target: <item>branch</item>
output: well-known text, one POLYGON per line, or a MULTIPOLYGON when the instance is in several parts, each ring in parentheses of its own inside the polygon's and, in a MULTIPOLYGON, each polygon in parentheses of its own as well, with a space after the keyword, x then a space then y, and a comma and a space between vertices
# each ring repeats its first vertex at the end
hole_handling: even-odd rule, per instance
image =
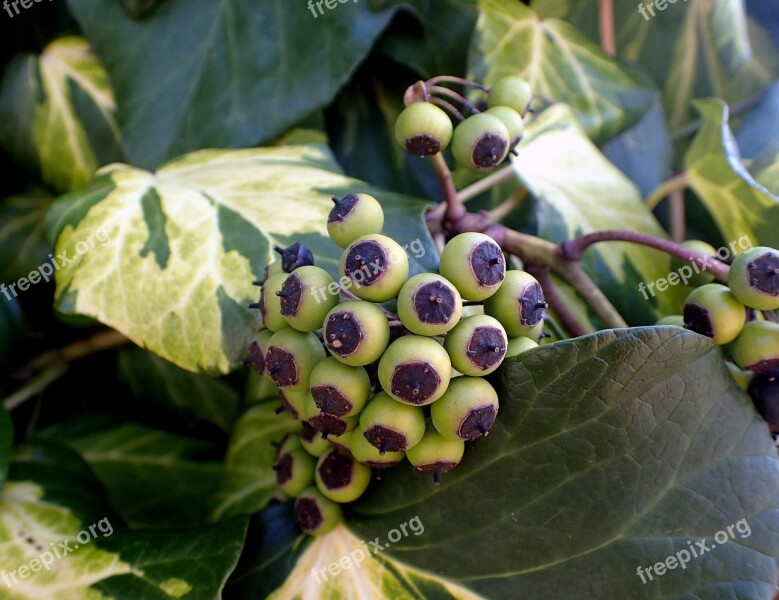
POLYGON ((674 242, 681 244, 685 238, 685 216, 684 193, 684 189, 675 189, 670 194, 670 198, 669 202, 670 208, 670 221, 671 237, 674 242))
POLYGON ((431 157, 442 188, 444 193, 444 200, 446 204, 446 211, 445 216, 448 221, 452 222, 456 222, 463 218, 467 212, 458 195, 454 185, 451 172, 444 158, 442 153, 439 152, 431 157))
POLYGON ((629 326, 600 289, 583 269, 579 262, 566 262, 559 274, 565 278, 602 320, 607 327, 614 328, 625 328, 629 326))
POLYGON ((683 189, 687 187, 689 183, 685 171, 659 184, 649 195, 645 200, 645 204, 648 209, 652 210, 666 197, 676 190, 683 189))
POLYGON ((578 337, 588 333, 584 327, 580 324, 568 309, 555 284, 551 277, 549 268, 533 268, 531 267, 529 271, 539 282, 544 292, 544 296, 550 308, 562 325, 569 333, 572 337, 578 337))
POLYGON ((614 13, 613 0, 599 0, 599 29, 601 45, 604 51, 611 56, 616 56, 616 46, 614 20, 614 13))
POLYGON ((494 222, 499 222, 520 205, 527 195, 527 190, 524 188, 519 188, 513 194, 487 213, 494 222))

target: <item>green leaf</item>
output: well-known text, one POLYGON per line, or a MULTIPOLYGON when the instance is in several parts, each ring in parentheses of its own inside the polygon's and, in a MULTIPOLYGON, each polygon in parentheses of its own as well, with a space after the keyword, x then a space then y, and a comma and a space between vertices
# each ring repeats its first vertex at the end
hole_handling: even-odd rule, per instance
POLYGON ((43 188, 35 186, 8 197, 0 203, 0 239, 4 240, 0 262, 0 281, 11 282, 26 276, 33 270, 45 263, 50 263, 48 256, 51 249, 44 236, 43 218, 53 198, 49 192, 43 188))
POLYGON ((738 149, 728 124, 728 107, 718 98, 694 102, 703 120, 703 124, 685 156, 685 165, 690 185, 714 219, 726 243, 743 239, 755 245, 779 246, 779 198, 755 181, 741 163, 738 149))
POLYGON ((0 407, 0 491, 5 482, 8 471, 11 451, 13 443, 14 431, 13 423, 7 411, 0 407))
POLYGON ((59 191, 73 190, 87 182, 99 166, 121 158, 119 129, 115 117, 116 105, 105 72, 85 41, 77 37, 65 37, 49 44, 40 56, 20 54, 7 66, 0 88, 0 118, 5 125, 0 130, 0 142, 17 162, 39 172, 41 178, 59 191))
POLYGON ((169 158, 204 147, 251 146, 271 140, 330 102, 393 16, 395 6, 373 11, 368 2, 347 3, 316 17, 307 10, 305 3, 263 2, 261 10, 253 0, 231 0, 215 3, 208 0, 166 0, 141 24, 132 20, 115 0, 72 0, 69 4, 83 31, 105 64, 115 88, 118 102, 123 108, 121 122, 126 154, 131 164, 153 169, 169 158))
POLYGON ((23 316, 17 299, 5 288, 0 297, 0 367, 6 366, 9 362, 14 353, 15 346, 22 334, 23 330, 23 316))
POLYGON ((776 197, 779 197, 779 147, 773 151, 768 151, 761 155, 750 168, 750 172, 753 173, 756 182, 764 187, 776 197))
POLYGON ((519 74, 528 80, 533 88, 534 93, 571 106, 577 118, 590 136, 599 141, 606 140, 635 125, 651 105, 656 93, 641 77, 605 54, 599 46, 569 24, 555 19, 542 20, 530 9, 520 3, 509 0, 480 0, 481 12, 471 50, 470 69, 471 78, 490 86, 500 77, 510 74, 519 74))
POLYGON ((385 233, 408 247, 412 272, 435 269, 438 257, 423 218, 427 203, 379 190, 342 176, 329 151, 318 145, 239 150, 206 150, 187 155, 152 173, 124 165, 107 166, 89 186, 57 200, 47 215, 47 232, 56 242, 56 251, 76 260, 57 271, 56 308, 64 313, 88 315, 123 333, 133 341, 185 369, 216 374, 228 372, 239 364, 258 325, 258 312, 248 310, 248 304, 257 300, 257 289, 252 284, 273 257, 272 245, 286 246, 298 240, 308 246, 317 258, 317 263, 336 277, 341 250, 327 238, 326 219, 332 204, 330 196, 360 191, 375 195, 385 205, 385 233))
MULTIPOLYGON (((501 403, 498 421, 488 437, 469 445, 462 463, 434 487, 427 474, 414 472, 409 465, 393 468, 356 504, 349 525, 358 539, 388 541, 392 531, 416 518, 425 530, 419 535, 401 535, 378 557, 444 578, 490 598, 514 598, 520 589, 524 598, 771 598, 779 571, 779 461, 768 427, 730 376, 719 351, 707 338, 673 327, 605 331, 526 352, 500 369, 498 384, 501 403), (644 584, 636 572, 704 540, 711 552, 644 584)), ((339 547, 342 555, 357 547, 351 539, 339 547)))
POLYGON ((162 404, 170 408, 191 423, 198 420, 207 421, 225 430, 229 429, 236 416, 238 405, 238 393, 225 383, 202 374, 195 374, 184 370, 151 353, 135 348, 121 351, 118 358, 118 373, 120 380, 129 386, 135 396, 144 403, 162 404))
MULTIPOLYGON (((610 229, 631 230, 665 237, 665 233, 642 201, 637 189, 589 140, 567 107, 558 104, 543 112, 528 128, 519 148, 519 156, 512 159, 517 174, 536 199, 534 218, 540 236, 557 243, 593 231, 610 229)), ((664 292, 640 291, 639 284, 653 282, 669 274, 670 260, 667 255, 639 245, 604 241, 585 252, 583 264, 630 324, 652 323, 662 314, 672 314, 678 311, 678 304, 685 293, 681 286, 673 287, 664 292)))
POLYGON ((742 120, 736 134, 736 139, 743 158, 755 158, 765 152, 779 147, 779 120, 777 116, 779 112, 779 79, 764 94, 757 105, 742 120))
POLYGON ((252 514, 264 508, 276 492, 276 477, 273 468, 276 451, 272 443, 279 440, 287 433, 299 430, 299 423, 285 412, 280 415, 274 414, 279 401, 262 402, 247 411, 236 423, 231 436, 214 513, 215 519, 238 514, 252 514))

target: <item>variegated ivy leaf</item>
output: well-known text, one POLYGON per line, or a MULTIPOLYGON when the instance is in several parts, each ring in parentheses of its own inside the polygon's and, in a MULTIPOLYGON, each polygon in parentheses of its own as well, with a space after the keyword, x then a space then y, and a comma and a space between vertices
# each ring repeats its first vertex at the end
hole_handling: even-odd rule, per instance
POLYGON ((437 254, 422 217, 426 203, 379 190, 343 176, 328 150, 318 144, 242 150, 204 150, 168 163, 153 173, 118 163, 104 168, 88 186, 58 199, 46 217, 50 239, 57 239, 55 253, 62 263, 57 273, 56 308, 64 313, 88 315, 120 331, 141 346, 186 369, 214 374, 228 372, 239 364, 258 325, 260 316, 247 305, 257 301, 258 291, 252 284, 273 257, 273 245, 287 246, 297 240, 309 247, 317 258, 317 263, 337 277, 337 262, 342 250, 327 238, 326 221, 332 203, 329 196, 361 191, 375 195, 385 205, 385 233, 407 247, 412 271, 436 269, 437 254))
POLYGON ((119 130, 115 115, 116 107, 106 73, 84 39, 77 37, 64 37, 49 44, 39 56, 24 54, 17 56, 7 67, 0 88, 0 119, 3 123, 0 133, 0 142, 12 157, 21 164, 32 166, 39 170, 41 178, 59 191, 73 190, 87 182, 99 166, 121 158, 119 130))
POLYGON ((472 45, 469 70, 472 78, 490 86, 503 75, 520 74, 530 82, 535 94, 571 105, 579 121, 590 136, 597 140, 606 140, 636 124, 651 105, 656 93, 643 79, 610 57, 596 44, 585 35, 567 23, 554 19, 541 20, 534 11, 519 2, 508 0, 480 0, 481 13, 472 45))
POLYGON ((779 198, 754 179, 741 162, 739 151, 728 124, 729 107, 717 98, 694 102, 703 120, 703 125, 693 141, 685 157, 685 164, 690 185, 712 216, 726 243, 749 239, 752 245, 779 246, 779 198))

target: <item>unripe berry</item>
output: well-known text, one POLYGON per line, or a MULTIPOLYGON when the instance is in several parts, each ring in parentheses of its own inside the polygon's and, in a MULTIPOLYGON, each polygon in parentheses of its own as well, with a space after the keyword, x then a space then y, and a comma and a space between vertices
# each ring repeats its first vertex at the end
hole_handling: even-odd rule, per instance
POLYGON ((279 388, 278 393, 282 408, 293 415, 298 420, 305 420, 303 413, 304 402, 309 393, 304 390, 300 391, 293 391, 279 388))
POLYGON ((321 343, 315 334, 300 332, 289 326, 275 333, 271 338, 266 356, 266 370, 278 387, 294 391, 307 391, 309 387, 309 379, 312 370, 326 355, 321 343))
POLYGON ((260 376, 265 375, 266 365, 265 355, 267 352, 269 341, 274 332, 268 329, 264 329, 257 333, 254 340, 250 344, 248 350, 249 356, 245 363, 251 366, 260 376))
POLYGON ((338 361, 351 366, 365 366, 379 359, 387 347, 390 334, 389 322, 380 308, 368 302, 360 301, 346 301, 332 309, 325 318, 323 335, 325 344, 328 350, 338 361))
POLYGON ((340 262, 340 273, 351 281, 354 285, 351 291, 360 298, 374 302, 384 302, 395 297, 408 277, 409 269, 408 257, 402 247, 389 237, 377 234, 372 234, 358 238, 344 250, 340 262))
POLYGON ((282 491, 286 496, 294 498, 313 483, 314 477, 315 462, 313 458, 301 448, 286 452, 279 456, 274 467, 276 474, 277 483, 282 491))
POLYGON ((374 197, 367 194, 350 194, 340 199, 333 195, 332 199, 335 204, 329 214, 327 224, 328 233, 332 241, 343 249, 360 237, 367 235, 380 233, 384 222, 384 214, 381 205, 374 197))
POLYGON ((459 292, 463 299, 474 301, 485 300, 497 291, 504 279, 506 272, 505 260, 500 246, 490 237, 484 234, 472 232, 466 232, 456 236, 449 241, 442 251, 439 270, 442 276, 452 283, 459 292))
POLYGON ((429 102, 415 102, 406 107, 397 118, 395 126, 395 137, 398 143, 412 155, 422 157, 439 153, 446 149, 452 137, 453 129, 450 117, 441 109, 429 102))
POLYGON ((729 361, 725 363, 731 375, 738 385, 745 390, 747 390, 754 373, 742 369, 733 363, 729 361))
POLYGON ((486 315, 475 315, 465 318, 446 336, 444 346, 451 360, 453 368, 465 375, 478 376, 484 376, 496 370, 503 361, 507 351, 508 340, 505 330, 498 320, 486 315))
POLYGON ((681 315, 671 315, 660 318, 655 324, 657 326, 672 325, 680 327, 684 327, 684 317, 681 315))
POLYGON ((690 293, 686 299, 683 312, 684 318, 684 326, 692 331, 711 338, 715 344, 720 345, 728 343, 734 340, 742 330, 745 322, 746 314, 744 305, 738 301, 726 286, 712 283, 697 288, 690 293))
POLYGON ((436 402, 431 406, 431 417, 436 430, 445 438, 452 440, 460 440, 471 441, 483 435, 487 435, 497 416, 499 404, 497 394, 492 386, 484 378, 461 376, 452 380, 446 393, 436 402))
POLYGON ((309 332, 320 328, 324 318, 330 310, 338 304, 338 291, 332 292, 334 281, 324 269, 314 266, 301 266, 287 276, 280 290, 276 293, 280 298, 281 312, 290 326, 300 331, 309 332))
POLYGON ((277 443, 276 460, 281 456, 294 450, 303 448, 299 433, 288 433, 277 443))
POLYGON ((455 128, 452 138, 452 152, 459 165, 478 170, 489 170, 500 164, 506 157, 510 148, 510 139, 509 132, 501 119, 494 115, 485 113, 479 113, 468 117, 455 128))
POLYGON ((505 359, 506 358, 514 357, 529 350, 539 347, 539 344, 529 338, 523 337, 513 337, 508 340, 508 345, 505 359))
POLYGON ((434 336, 440 335, 452 329, 458 322, 462 314, 462 299, 456 288, 447 280, 439 275, 431 273, 421 273, 411 278, 404 284, 399 293, 397 303, 397 312, 400 319, 411 332, 419 335, 434 336))
POLYGON ((446 391, 451 375, 451 362, 445 349, 433 339, 414 335, 406 335, 391 343, 379 362, 379 379, 385 392, 401 403, 421 406, 435 402, 446 391))
POLYGON ((281 260, 280 260, 283 272, 287 273, 291 273, 295 270, 303 266, 310 266, 314 265, 314 258, 312 252, 306 247, 298 242, 296 242, 285 249, 275 245, 274 250, 280 254, 281 260))
POLYGON ((736 257, 732 264, 728 280, 728 284, 734 296, 741 302, 750 307, 761 310, 779 310, 779 253, 776 249, 765 247, 755 247, 745 251, 736 257))
POLYGON ((351 451, 351 443, 352 433, 357 430, 355 429, 344 433, 340 435, 328 435, 327 441, 333 446, 338 449, 342 451, 349 452, 351 451))
POLYGON ((342 521, 342 513, 340 505, 328 499, 314 487, 310 487, 302 492, 296 500, 293 509, 294 520, 301 530, 313 536, 320 536, 330 532, 342 521))
POLYGON ((519 332, 519 334, 511 337, 521 337, 528 338, 540 344, 542 339, 545 337, 545 328, 544 319, 542 318, 537 324, 530 326, 520 326, 515 329, 519 332))
POLYGON ((511 270, 506 273, 505 279, 498 291, 485 301, 484 306, 485 313, 499 320, 509 336, 514 337, 521 336, 527 326, 533 326, 543 319, 544 310, 547 306, 541 286, 535 278, 527 272, 516 270, 511 270))
POLYGON ((763 418, 767 421, 772 432, 779 432, 779 370, 756 374, 752 379, 749 385, 748 392, 753 401, 756 408, 763 418))
POLYGON ((257 306, 261 313, 264 326, 271 331, 276 332, 288 326, 286 319, 281 312, 281 299, 277 294, 281 289, 287 277, 286 272, 269 276, 260 288, 260 298, 257 306))
POLYGON ((359 422, 361 434, 382 454, 386 452, 400 452, 405 451, 417 444, 423 436, 425 429, 425 419, 423 411, 420 407, 398 403, 385 393, 380 391, 367 405, 360 416, 359 422))
POLYGON ((401 462, 405 456, 405 452, 399 451, 395 452, 387 451, 383 453, 368 441, 362 434, 361 430, 357 429, 351 435, 351 445, 350 450, 353 457, 361 464, 379 470, 393 466, 401 462))
POLYGON ((320 411, 338 417, 344 417, 358 414, 367 403, 370 393, 370 380, 365 368, 348 366, 333 358, 327 358, 318 364, 311 373, 310 384, 312 399, 320 411))
POLYGON ((284 272, 281 261, 274 261, 264 267, 263 282, 273 275, 285 273, 284 272))
POLYGON ((509 144, 510 149, 516 146, 522 138, 524 131, 524 122, 522 116, 513 108, 505 106, 495 106, 484 112, 497 117, 501 120, 508 130, 510 143, 509 144))
POLYGON ((315 472, 315 479, 317 487, 324 496, 336 502, 343 503, 352 502, 361 496, 368 487, 371 477, 371 472, 369 468, 357 462, 352 456, 344 454, 337 449, 333 449, 318 459, 315 472))
POLYGON ((431 423, 427 427, 424 435, 418 444, 408 451, 406 455, 413 466, 419 471, 433 473, 436 485, 440 482, 440 474, 449 471, 459 464, 464 454, 465 446, 463 439, 449 440, 440 435, 431 423))
POLYGON ((516 76, 507 76, 498 80, 492 88, 490 94, 488 104, 490 107, 501 106, 507 106, 512 108, 524 117, 528 110, 532 99, 532 89, 529 83, 520 77, 516 76))
POLYGON ((308 394, 303 405, 303 415, 305 419, 312 427, 321 433, 323 438, 327 439, 331 434, 337 436, 341 435, 354 429, 358 422, 358 416, 339 417, 321 412, 310 394, 308 394))
POLYGON ((779 368, 779 324, 768 321, 752 321, 745 324, 742 331, 729 347, 735 363, 742 368, 755 372, 772 371, 779 368))
MULTIPOLYGON (((686 267, 694 272, 687 280, 690 285, 696 287, 710 283, 715 280, 715 276, 707 271, 703 270, 707 265, 693 259, 686 261, 674 256, 671 261, 671 270, 676 272, 686 267), (701 272, 696 273, 695 266, 701 272)), ((706 256, 716 256, 717 250, 709 244, 700 240, 687 240, 682 245, 686 248, 706 256)))
POLYGON ((304 449, 311 455, 315 457, 320 457, 330 450, 333 446, 322 436, 321 432, 318 431, 307 422, 303 421, 302 428, 300 434, 301 443, 304 449))

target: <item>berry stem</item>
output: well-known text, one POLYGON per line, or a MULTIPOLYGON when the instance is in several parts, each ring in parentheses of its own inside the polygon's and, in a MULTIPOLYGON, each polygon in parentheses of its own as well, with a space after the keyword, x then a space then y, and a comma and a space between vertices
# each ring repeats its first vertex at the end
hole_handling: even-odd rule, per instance
POLYGON ((672 191, 669 198, 671 239, 675 242, 681 244, 685 238, 685 231, 686 225, 685 220, 684 189, 678 188, 672 191))
POLYGON ((439 179, 444 194, 444 198, 446 206, 445 213, 445 219, 450 222, 455 223, 459 221, 465 216, 467 212, 462 202, 458 197, 457 191, 454 185, 451 172, 442 154, 439 152, 431 157, 434 167, 439 179))
POLYGON ((456 118, 461 122, 465 120, 465 118, 461 112, 457 108, 447 101, 439 97, 431 97, 430 100, 431 103, 441 107, 448 111, 456 118))
POLYGON ((464 203, 497 185, 510 180, 516 177, 513 167, 510 163, 509 165, 487 176, 471 185, 464 188, 457 194, 460 201, 464 203))
POLYGON ((689 184, 686 172, 681 172, 658 185, 649 195, 645 201, 645 205, 651 212, 663 199, 667 197, 676 190, 684 190, 689 184))
POLYGON ((599 30, 601 45, 604 51, 611 56, 616 56, 616 46, 614 20, 614 11, 613 0, 599 0, 599 30))
POLYGON ((779 315, 778 317, 775 311, 761 311, 766 320, 769 321, 776 323, 779 323, 779 315))
POLYGON ((545 297, 552 311, 559 320, 561 325, 571 336, 578 337, 584 335, 588 332, 576 319, 568 309, 555 284, 551 276, 549 267, 538 268, 528 267, 528 272, 532 274, 539 282, 544 292, 545 297))
POLYGON ((482 112, 477 108, 468 100, 463 96, 457 92, 448 88, 440 86, 431 86, 428 91, 432 94, 437 94, 440 96, 446 96, 460 103, 474 114, 482 112))
POLYGON ((437 76, 425 81, 425 86, 432 86, 438 83, 444 82, 461 84, 466 87, 476 88, 485 92, 489 92, 489 88, 483 85, 473 81, 455 76, 441 75, 442 76, 437 76))
POLYGON ((523 202, 527 195, 527 190, 521 186, 514 193, 488 212, 489 217, 496 223, 502 220, 523 202))

